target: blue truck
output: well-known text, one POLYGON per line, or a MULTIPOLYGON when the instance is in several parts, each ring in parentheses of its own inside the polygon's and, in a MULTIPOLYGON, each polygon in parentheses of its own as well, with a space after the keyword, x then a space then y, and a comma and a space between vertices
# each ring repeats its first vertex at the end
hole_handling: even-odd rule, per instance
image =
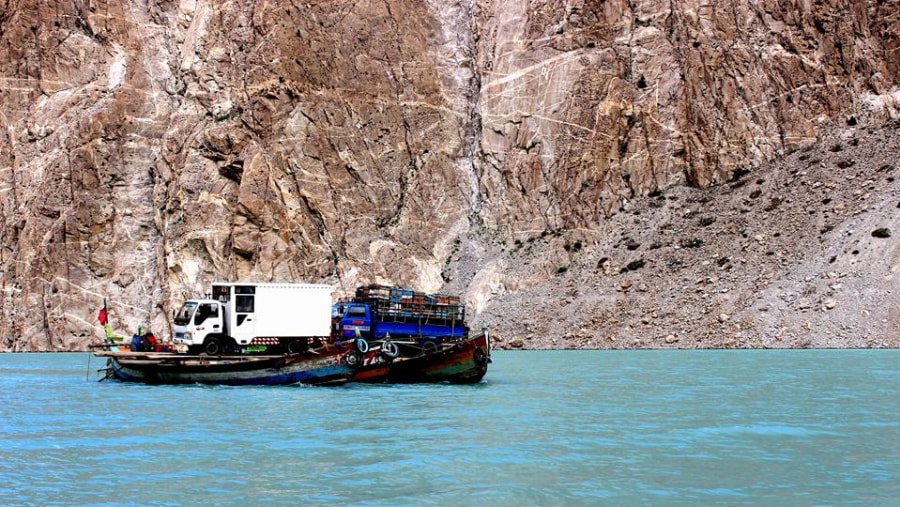
POLYGON ((427 295, 419 292, 381 285, 369 285, 357 288, 355 297, 349 301, 337 303, 333 308, 334 332, 340 340, 364 339, 368 341, 377 341, 385 339, 415 341, 423 348, 437 348, 446 340, 456 340, 468 336, 468 328, 465 323, 465 311, 458 297, 438 294, 427 295))

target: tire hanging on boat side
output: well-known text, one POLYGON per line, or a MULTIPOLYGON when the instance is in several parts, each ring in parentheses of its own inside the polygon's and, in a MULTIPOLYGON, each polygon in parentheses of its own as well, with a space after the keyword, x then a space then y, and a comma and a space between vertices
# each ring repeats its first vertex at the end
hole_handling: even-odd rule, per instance
POLYGON ((399 355, 399 349, 398 345, 389 340, 384 340, 381 345, 381 353, 385 358, 390 359, 396 359, 399 355))
POLYGON ((480 366, 483 366, 487 364, 487 357, 484 350, 480 348, 476 348, 473 353, 473 358, 476 364, 480 366))

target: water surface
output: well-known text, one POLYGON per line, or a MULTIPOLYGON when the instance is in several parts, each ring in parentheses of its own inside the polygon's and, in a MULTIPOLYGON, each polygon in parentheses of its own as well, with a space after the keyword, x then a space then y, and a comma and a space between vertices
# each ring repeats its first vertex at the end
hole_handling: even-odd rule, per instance
POLYGON ((476 385, 351 385, 333 388, 295 386, 267 387, 154 386, 96 381, 100 361, 85 354, 0 354, 0 503, 7 505, 412 505, 468 506, 725 505, 900 505, 900 351, 781 351, 497 351, 484 382, 476 385))

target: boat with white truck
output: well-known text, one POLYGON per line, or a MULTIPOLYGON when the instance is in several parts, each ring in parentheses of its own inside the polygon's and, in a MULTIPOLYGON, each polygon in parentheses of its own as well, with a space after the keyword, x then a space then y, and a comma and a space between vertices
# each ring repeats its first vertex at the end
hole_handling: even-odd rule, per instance
POLYGON ((478 382, 485 375, 490 358, 490 344, 487 332, 470 335, 458 297, 424 294, 388 286, 372 285, 359 288, 352 300, 332 304, 332 286, 315 284, 216 282, 205 297, 185 301, 174 314, 172 339, 176 352, 157 345, 143 346, 148 343, 144 336, 134 336, 128 351, 109 339, 112 334, 108 328, 106 346, 94 354, 107 358, 106 377, 120 380, 149 383, 262 384, 291 384, 335 385, 352 381, 369 382, 478 382))

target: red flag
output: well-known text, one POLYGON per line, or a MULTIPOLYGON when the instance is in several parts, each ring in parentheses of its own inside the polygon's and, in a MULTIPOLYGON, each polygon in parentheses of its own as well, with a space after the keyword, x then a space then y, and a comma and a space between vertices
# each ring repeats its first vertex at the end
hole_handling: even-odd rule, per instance
POLYGON ((106 302, 104 299, 104 305, 99 311, 98 316, 98 320, 102 326, 106 326, 106 325, 108 321, 107 313, 106 302))

